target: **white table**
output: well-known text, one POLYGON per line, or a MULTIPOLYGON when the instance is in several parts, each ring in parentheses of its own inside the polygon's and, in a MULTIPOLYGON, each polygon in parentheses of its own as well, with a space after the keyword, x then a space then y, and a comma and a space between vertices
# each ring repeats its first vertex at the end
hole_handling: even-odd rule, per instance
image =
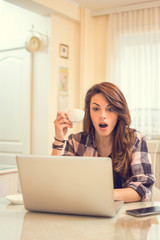
POLYGON ((0 198, 0 240, 53 240, 51 239, 58 240, 107 240, 156 240, 160 239, 160 215, 156 215, 145 217, 138 218, 132 216, 126 215, 125 210, 135 208, 156 205, 160 206, 160 202, 153 202, 141 203, 143 202, 125 204, 119 211, 114 218, 95 217, 75 216, 71 215, 55 214, 40 213, 28 212, 25 210, 23 205, 12 205, 9 201, 4 198, 0 198))

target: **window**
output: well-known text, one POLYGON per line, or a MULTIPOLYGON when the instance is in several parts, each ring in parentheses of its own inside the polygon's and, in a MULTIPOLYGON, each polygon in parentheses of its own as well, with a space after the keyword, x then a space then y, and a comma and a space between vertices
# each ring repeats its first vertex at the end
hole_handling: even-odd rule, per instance
MULTIPOLYGON (((136 21, 135 20, 135 12, 119 14, 112 16, 111 26, 110 31, 112 39, 112 44, 110 52, 108 54, 108 63, 111 59, 108 70, 109 80, 113 82, 120 87, 126 98, 130 110, 132 121, 131 127, 135 128, 150 138, 160 138, 160 30, 154 26, 157 24, 152 22, 148 22, 148 15, 141 10, 142 11, 138 11, 136 21), (128 13, 130 21, 127 21, 127 25, 123 26, 123 20, 126 19, 128 13), (138 21, 140 13, 143 18, 143 22, 138 21), (116 17, 121 18, 121 21, 113 21, 116 17), (149 23, 153 27, 148 27, 149 23), (145 23, 145 17, 147 18, 145 23), (117 27, 117 34, 116 32, 117 27)), ((148 14, 151 12, 148 9, 148 14)), ((153 17, 153 10, 152 15, 153 17)))

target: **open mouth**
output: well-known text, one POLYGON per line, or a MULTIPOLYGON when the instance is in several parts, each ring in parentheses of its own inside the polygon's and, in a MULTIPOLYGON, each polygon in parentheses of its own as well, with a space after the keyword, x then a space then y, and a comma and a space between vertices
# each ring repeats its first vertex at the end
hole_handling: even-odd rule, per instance
POLYGON ((104 128, 108 127, 108 124, 104 123, 100 123, 99 126, 100 128, 104 128))

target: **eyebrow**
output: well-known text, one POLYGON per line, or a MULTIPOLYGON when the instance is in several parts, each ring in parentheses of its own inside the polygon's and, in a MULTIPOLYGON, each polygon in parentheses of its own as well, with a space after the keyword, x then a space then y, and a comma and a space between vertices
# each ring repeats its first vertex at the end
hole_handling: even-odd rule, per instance
MULTIPOLYGON (((100 106, 100 105, 94 102, 92 103, 91 104, 91 105, 94 104, 98 106, 100 106)), ((114 105, 112 104, 108 104, 107 107, 112 106, 114 105)))

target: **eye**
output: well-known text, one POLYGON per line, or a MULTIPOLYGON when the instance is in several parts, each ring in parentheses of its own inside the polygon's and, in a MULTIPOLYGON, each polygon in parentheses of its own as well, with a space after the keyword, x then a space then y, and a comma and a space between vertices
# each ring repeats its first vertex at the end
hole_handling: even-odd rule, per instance
POLYGON ((94 111, 98 111, 100 109, 97 107, 93 107, 92 110, 94 111))
POLYGON ((106 109, 111 112, 115 111, 114 110, 114 108, 113 107, 106 109))

